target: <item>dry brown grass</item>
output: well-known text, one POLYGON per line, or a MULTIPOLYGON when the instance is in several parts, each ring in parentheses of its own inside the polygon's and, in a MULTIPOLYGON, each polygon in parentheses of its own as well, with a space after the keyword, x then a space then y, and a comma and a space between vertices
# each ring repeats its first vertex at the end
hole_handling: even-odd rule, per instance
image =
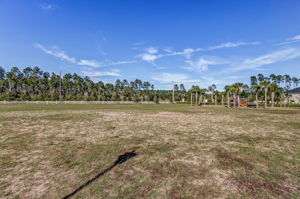
POLYGON ((108 172, 76 194, 73 198, 242 198, 300 198, 300 123, 300 113, 291 111, 287 115, 284 111, 242 110, 192 107, 185 105, 119 105, 29 106, 21 105, 1 111, 0 120, 0 161, 0 198, 60 198, 68 194, 82 184, 110 166, 118 156, 126 152, 135 150, 138 155, 108 172))

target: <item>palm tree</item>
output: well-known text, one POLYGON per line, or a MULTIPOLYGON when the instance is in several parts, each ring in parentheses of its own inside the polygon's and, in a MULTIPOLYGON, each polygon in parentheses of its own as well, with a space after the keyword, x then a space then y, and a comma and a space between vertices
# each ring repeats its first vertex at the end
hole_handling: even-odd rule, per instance
POLYGON ((259 107, 258 100, 259 102, 258 95, 261 89, 261 86, 258 84, 256 84, 251 87, 252 89, 255 93, 256 108, 258 109, 259 107))
POLYGON ((196 97, 195 101, 196 99, 195 104, 198 105, 198 93, 200 92, 201 94, 201 90, 199 86, 197 86, 193 85, 190 91, 192 93, 196 93, 196 97))
POLYGON ((227 96, 227 108, 231 107, 230 106, 230 92, 231 90, 229 85, 226 85, 224 88, 225 91, 227 96))
POLYGON ((265 79, 265 78, 263 74, 259 74, 257 75, 259 83, 264 81, 265 79))
POLYGON ((299 79, 295 77, 293 77, 292 80, 294 84, 294 87, 297 87, 299 83, 299 79))
POLYGON ((284 75, 284 78, 286 90, 289 90, 291 85, 291 82, 292 78, 288 75, 284 75))
POLYGON ((240 95, 243 90, 246 89, 247 86, 244 84, 239 82, 237 83, 236 83, 232 85, 235 89, 233 90, 236 92, 238 100, 238 107, 240 107, 240 95))
POLYGON ((3 89, 3 82, 5 78, 5 72, 4 67, 3 69, 0 65, 0 95, 3 89))
POLYGON ((226 95, 226 91, 222 91, 224 92, 220 92, 221 96, 221 103, 223 107, 224 105, 224 96, 226 95))
POLYGON ((270 81, 265 80, 264 82, 263 80, 260 84, 264 91, 265 101, 265 106, 263 107, 267 108, 267 100, 268 94, 267 96, 269 85, 270 87, 270 81))
POLYGON ((216 85, 214 84, 212 84, 212 85, 208 87, 208 91, 212 92, 211 93, 211 101, 213 104, 214 100, 214 90, 216 89, 216 85))

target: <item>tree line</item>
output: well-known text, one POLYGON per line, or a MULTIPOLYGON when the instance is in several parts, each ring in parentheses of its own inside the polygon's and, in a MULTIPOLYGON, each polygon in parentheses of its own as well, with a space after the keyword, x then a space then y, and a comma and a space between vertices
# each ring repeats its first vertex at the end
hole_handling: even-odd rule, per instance
POLYGON ((239 106, 241 105, 241 101, 246 102, 255 102, 256 107, 258 108, 259 104, 263 103, 266 108, 269 101, 272 107, 276 105, 282 105, 286 106, 291 104, 290 96, 287 91, 292 88, 296 88, 300 83, 300 78, 292 77, 288 75, 278 75, 272 74, 269 76, 264 76, 263 74, 259 74, 256 76, 250 76, 250 85, 245 84, 240 82, 235 83, 231 85, 226 85, 221 93, 219 92, 214 84, 208 87, 203 89, 198 86, 192 86, 191 92, 196 93, 200 95, 196 100, 196 104, 200 104, 204 101, 216 104, 220 103, 224 105, 224 101, 225 99, 228 105, 233 105, 233 107, 239 106))
POLYGON ((94 82, 87 76, 81 77, 75 73, 73 74, 67 73, 62 76, 60 74, 44 72, 38 67, 25 67, 22 71, 17 67, 12 67, 11 70, 6 72, 3 67, 0 67, 0 100, 87 100, 110 101, 117 101, 121 100, 126 101, 156 101, 160 98, 165 99, 171 98, 171 91, 154 91, 154 85, 146 81, 144 82, 138 79, 134 81, 120 80, 116 80, 115 84, 107 83, 103 83, 102 81, 94 82))
POLYGON ((160 90, 154 89, 154 85, 147 81, 143 81, 138 79, 131 81, 117 79, 115 83, 105 83, 101 81, 93 82, 88 76, 82 77, 76 74, 67 73, 62 76, 60 74, 45 72, 38 67, 25 67, 22 71, 17 67, 12 67, 9 71, 5 71, 0 65, 0 100, 79 100, 102 101, 153 101, 157 102, 162 101, 188 101, 195 100, 193 94, 198 94, 197 103, 210 103, 217 104, 224 103, 224 99, 228 103, 239 106, 242 101, 261 102, 267 103, 270 98, 272 105, 277 104, 289 98, 285 92, 293 87, 297 87, 300 82, 300 78, 292 77, 288 75, 277 75, 273 74, 269 76, 259 75, 250 77, 250 85, 238 82, 224 87, 223 91, 218 91, 216 85, 212 85, 207 88, 201 88, 197 85, 193 85, 188 91, 183 84, 175 84, 172 90, 160 90))

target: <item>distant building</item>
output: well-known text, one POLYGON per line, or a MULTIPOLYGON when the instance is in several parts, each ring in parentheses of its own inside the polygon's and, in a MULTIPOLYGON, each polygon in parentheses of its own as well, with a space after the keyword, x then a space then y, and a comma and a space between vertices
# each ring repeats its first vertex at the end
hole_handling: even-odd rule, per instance
POLYGON ((291 95, 291 100, 295 102, 293 103, 298 103, 299 105, 300 101, 300 87, 287 91, 287 93, 291 95))

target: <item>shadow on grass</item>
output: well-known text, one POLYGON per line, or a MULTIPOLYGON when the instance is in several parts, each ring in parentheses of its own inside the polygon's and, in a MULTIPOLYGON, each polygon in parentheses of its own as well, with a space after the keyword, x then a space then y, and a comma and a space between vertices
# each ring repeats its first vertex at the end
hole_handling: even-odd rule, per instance
POLYGON ((133 152, 128 152, 124 154, 119 156, 117 160, 109 167, 103 171, 99 173, 94 177, 91 179, 87 181, 83 184, 79 186, 79 187, 69 194, 63 197, 62 199, 67 199, 72 197, 73 196, 78 192, 96 180, 107 172, 111 170, 116 166, 123 163, 137 155, 138 154, 134 152, 136 151, 131 151, 133 152))

